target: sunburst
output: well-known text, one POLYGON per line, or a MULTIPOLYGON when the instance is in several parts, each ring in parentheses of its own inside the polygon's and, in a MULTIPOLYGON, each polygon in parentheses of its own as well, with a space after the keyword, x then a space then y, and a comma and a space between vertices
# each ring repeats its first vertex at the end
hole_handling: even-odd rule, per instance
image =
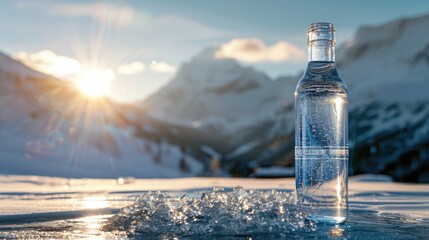
POLYGON ((103 71, 97 70, 92 70, 84 71, 81 75, 77 82, 77 85, 82 94, 92 98, 96 98, 108 95, 109 93, 111 80, 113 80, 114 76, 113 71, 108 69, 103 71))

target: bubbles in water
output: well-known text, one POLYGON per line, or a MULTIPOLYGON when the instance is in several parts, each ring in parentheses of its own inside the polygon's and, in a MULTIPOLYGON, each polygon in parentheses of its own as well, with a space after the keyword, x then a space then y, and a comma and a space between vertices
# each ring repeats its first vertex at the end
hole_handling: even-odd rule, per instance
POLYGON ((123 208, 120 213, 112 217, 104 229, 109 231, 116 230, 126 231, 132 236, 137 234, 152 235, 170 234, 181 235, 243 235, 264 233, 281 234, 302 231, 315 231, 316 223, 306 220, 306 213, 298 209, 294 203, 294 194, 275 190, 267 191, 247 191, 240 187, 236 187, 230 193, 221 188, 215 188, 209 193, 204 193, 199 197, 191 197, 187 195, 180 197, 175 197, 167 193, 157 192, 148 192, 138 197, 133 205, 123 208))

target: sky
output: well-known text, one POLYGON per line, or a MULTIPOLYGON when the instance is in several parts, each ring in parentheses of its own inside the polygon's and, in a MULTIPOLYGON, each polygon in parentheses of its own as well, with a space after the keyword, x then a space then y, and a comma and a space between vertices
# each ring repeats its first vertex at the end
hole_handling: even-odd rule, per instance
POLYGON ((331 22, 335 25, 337 33, 337 45, 352 37, 360 26, 377 25, 399 18, 425 14, 429 14, 429 1, 417 0, 344 1, 340 0, 324 1, 288 1, 228 0, 206 1, 193 0, 171 1, 120 1, 104 1, 19 0, 15 1, 0 1, 0 51, 7 54, 29 66, 67 81, 76 82, 82 91, 91 95, 103 94, 121 102, 132 102, 142 100, 155 92, 173 78, 180 66, 207 47, 219 47, 219 57, 235 58, 244 65, 250 65, 274 78, 278 76, 296 74, 304 70, 307 59, 306 54, 306 30, 310 23, 320 21, 331 22))

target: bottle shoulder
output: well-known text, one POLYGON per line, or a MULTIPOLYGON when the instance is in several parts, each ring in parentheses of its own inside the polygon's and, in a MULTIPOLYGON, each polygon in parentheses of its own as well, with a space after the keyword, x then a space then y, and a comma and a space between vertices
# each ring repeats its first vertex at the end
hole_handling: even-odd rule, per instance
POLYGON ((296 87, 296 93, 306 89, 319 88, 333 89, 337 89, 338 91, 347 93, 348 92, 346 84, 339 74, 337 70, 334 62, 309 62, 306 70, 304 74, 298 83, 296 87))

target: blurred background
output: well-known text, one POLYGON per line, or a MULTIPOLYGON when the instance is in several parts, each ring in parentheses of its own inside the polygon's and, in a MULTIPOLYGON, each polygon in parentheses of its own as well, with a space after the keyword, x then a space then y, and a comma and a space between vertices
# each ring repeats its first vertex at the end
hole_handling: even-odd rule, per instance
POLYGON ((307 65, 306 29, 310 23, 320 21, 333 22, 337 31, 336 57, 340 73, 349 88, 350 175, 369 173, 389 175, 396 181, 411 182, 429 182, 429 3, 425 1, 270 1, 108 1, 0 1, 0 174, 20 174, 53 176, 110 178, 125 177, 157 178, 197 176, 272 177, 294 177, 294 89, 307 65))

